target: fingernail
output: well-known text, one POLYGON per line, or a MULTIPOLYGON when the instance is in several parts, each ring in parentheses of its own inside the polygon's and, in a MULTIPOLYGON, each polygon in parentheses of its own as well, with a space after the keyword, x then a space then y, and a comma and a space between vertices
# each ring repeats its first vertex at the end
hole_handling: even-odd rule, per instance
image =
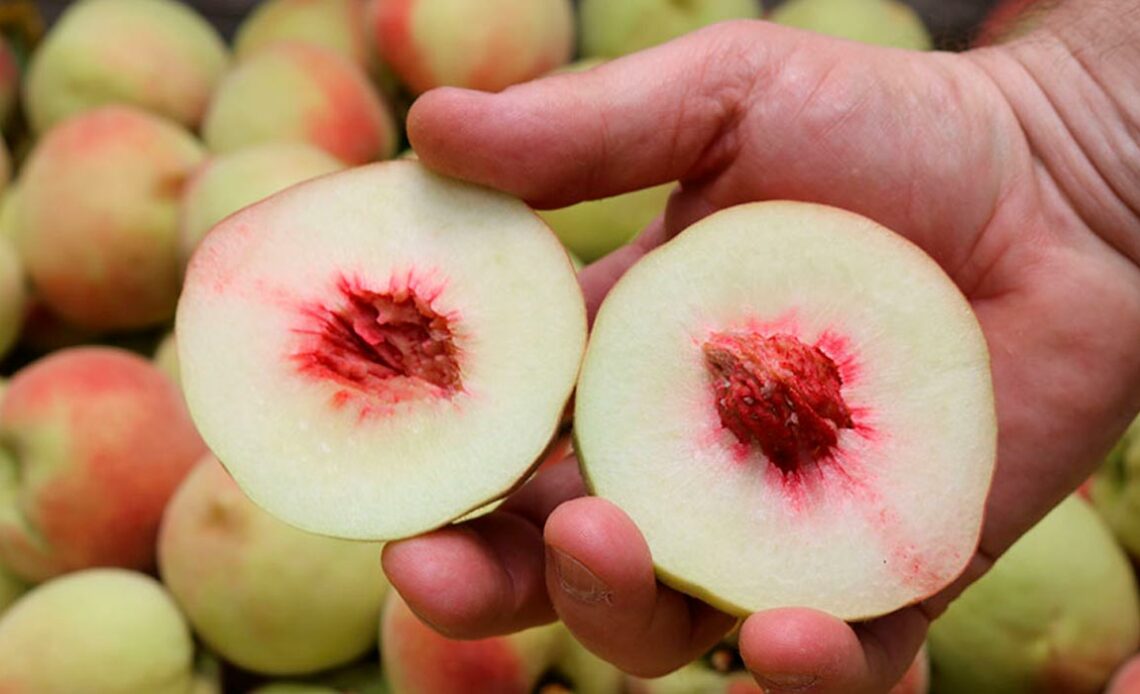
POLYGON ((754 677, 761 686, 766 694, 779 694, 783 692, 803 692, 808 690, 818 683, 819 679, 816 675, 797 673, 779 673, 763 675, 752 673, 754 677))
POLYGON ((578 601, 589 604, 612 604, 612 590, 603 582, 584 564, 568 554, 554 547, 548 546, 548 551, 553 561, 554 569, 559 585, 564 592, 578 601))

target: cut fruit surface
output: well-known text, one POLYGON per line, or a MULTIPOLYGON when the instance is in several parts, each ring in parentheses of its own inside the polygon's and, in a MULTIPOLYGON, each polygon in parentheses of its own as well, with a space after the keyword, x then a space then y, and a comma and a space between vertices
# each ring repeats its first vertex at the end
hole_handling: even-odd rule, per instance
POLYGON ((177 336, 185 395, 204 438, 244 491, 263 508, 289 523, 314 532, 359 539, 397 539, 438 527, 507 493, 527 475, 554 434, 575 381, 585 341, 585 305, 568 256, 548 228, 520 202, 490 191, 436 176, 412 161, 367 166, 302 184, 229 217, 212 231, 192 259, 178 312, 177 336))
POLYGON ((575 415, 576 446, 590 490, 624 508, 645 535, 661 580, 735 614, 789 605, 814 607, 848 620, 883 614, 936 593, 963 570, 976 547, 996 453, 996 420, 986 341, 966 300, 937 264, 905 239, 856 214, 806 203, 772 202, 738 206, 709 216, 639 262, 613 288, 598 313, 578 386, 575 415))

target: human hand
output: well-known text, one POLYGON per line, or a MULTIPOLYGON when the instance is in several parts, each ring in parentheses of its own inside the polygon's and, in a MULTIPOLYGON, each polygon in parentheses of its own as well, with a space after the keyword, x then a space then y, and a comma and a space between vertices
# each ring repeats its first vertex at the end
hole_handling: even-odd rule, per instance
MULTIPOLYGON (((934 616, 1020 535, 1083 479, 1140 406, 1140 267, 1140 183, 1125 158, 1138 156, 1130 133, 1140 126, 1140 85, 1121 78, 1111 92, 1099 87, 1097 71, 1112 75, 1119 60, 1140 66, 1137 49, 1094 64, 1056 38, 959 55, 910 53, 832 41, 755 21, 717 26, 585 73, 553 77, 493 95, 443 89, 423 96, 409 115, 409 132, 420 159, 436 170, 510 192, 545 208, 676 180, 681 182, 663 217, 631 245, 583 270, 581 278, 591 310, 632 261, 695 221, 723 207, 754 200, 786 198, 836 205, 869 216, 917 243, 945 269, 971 301, 990 346, 999 420, 999 460, 978 552, 961 580, 929 600, 867 623, 848 624, 816 611, 792 607, 752 615, 743 623, 739 645, 746 665, 770 691, 885 691, 906 669, 934 616)), ((453 637, 479 637, 561 618, 588 647, 625 670, 649 677, 667 672, 711 647, 735 620, 656 581, 646 542, 624 513, 604 500, 587 497, 572 460, 545 469, 492 515, 386 547, 383 564, 392 582, 424 620, 453 637)))

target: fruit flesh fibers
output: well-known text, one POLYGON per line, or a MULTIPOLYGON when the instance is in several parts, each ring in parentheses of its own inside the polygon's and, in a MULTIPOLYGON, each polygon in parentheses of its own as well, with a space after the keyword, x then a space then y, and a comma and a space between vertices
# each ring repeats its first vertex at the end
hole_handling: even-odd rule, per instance
POLYGON ((976 546, 996 452, 996 422, 986 343, 967 301, 935 263, 905 239, 862 217, 836 209, 802 203, 772 202, 737 206, 708 217, 637 263, 615 286, 598 312, 575 397, 576 448, 590 490, 622 506, 646 537, 661 579, 735 614, 791 605, 810 606, 849 620, 883 614, 936 593, 964 569, 976 546), (836 371, 840 395, 820 399, 837 410, 820 425, 836 440, 825 456, 805 456, 782 470, 755 443, 743 443, 722 419, 723 404, 702 346, 722 335, 788 336, 826 356, 836 371))

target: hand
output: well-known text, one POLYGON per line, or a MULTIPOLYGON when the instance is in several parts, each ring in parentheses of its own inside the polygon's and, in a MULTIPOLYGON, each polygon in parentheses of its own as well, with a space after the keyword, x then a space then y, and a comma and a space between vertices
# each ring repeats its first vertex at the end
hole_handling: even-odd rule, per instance
MULTIPOLYGON (((492 95, 444 88, 421 97, 409 115, 409 135, 423 163, 444 173, 499 188, 546 208, 676 180, 681 181, 663 217, 629 246, 585 269, 580 277, 592 309, 626 268, 647 251, 714 210, 753 200, 784 198, 832 204, 869 216, 916 242, 946 270, 970 299, 990 345, 999 417, 999 462, 978 553, 961 580, 930 600, 869 622, 849 624, 812 610, 792 608, 754 614, 744 622, 739 645, 746 665, 769 691, 883 692, 903 673, 922 641, 929 621, 969 582, 1086 476, 1140 405, 1140 218, 1140 183, 1112 143, 1137 156, 1128 134, 1140 126, 1140 85, 1120 80, 1114 94, 1097 87, 1094 70, 1055 40, 957 55, 908 53, 829 40, 757 22, 721 25, 584 73, 553 77, 492 95), (1055 109, 1064 89, 1078 90, 1080 108, 1055 109)), ((391 580, 419 615, 445 634, 469 638, 512 631, 559 617, 593 650, 627 671, 646 676, 663 674, 709 649, 735 620, 656 582, 646 544, 627 516, 604 500, 586 497, 572 460, 549 467, 490 516, 386 547, 383 564, 391 580)), ((1115 59, 1137 61, 1137 51, 1126 49, 1115 59)))

